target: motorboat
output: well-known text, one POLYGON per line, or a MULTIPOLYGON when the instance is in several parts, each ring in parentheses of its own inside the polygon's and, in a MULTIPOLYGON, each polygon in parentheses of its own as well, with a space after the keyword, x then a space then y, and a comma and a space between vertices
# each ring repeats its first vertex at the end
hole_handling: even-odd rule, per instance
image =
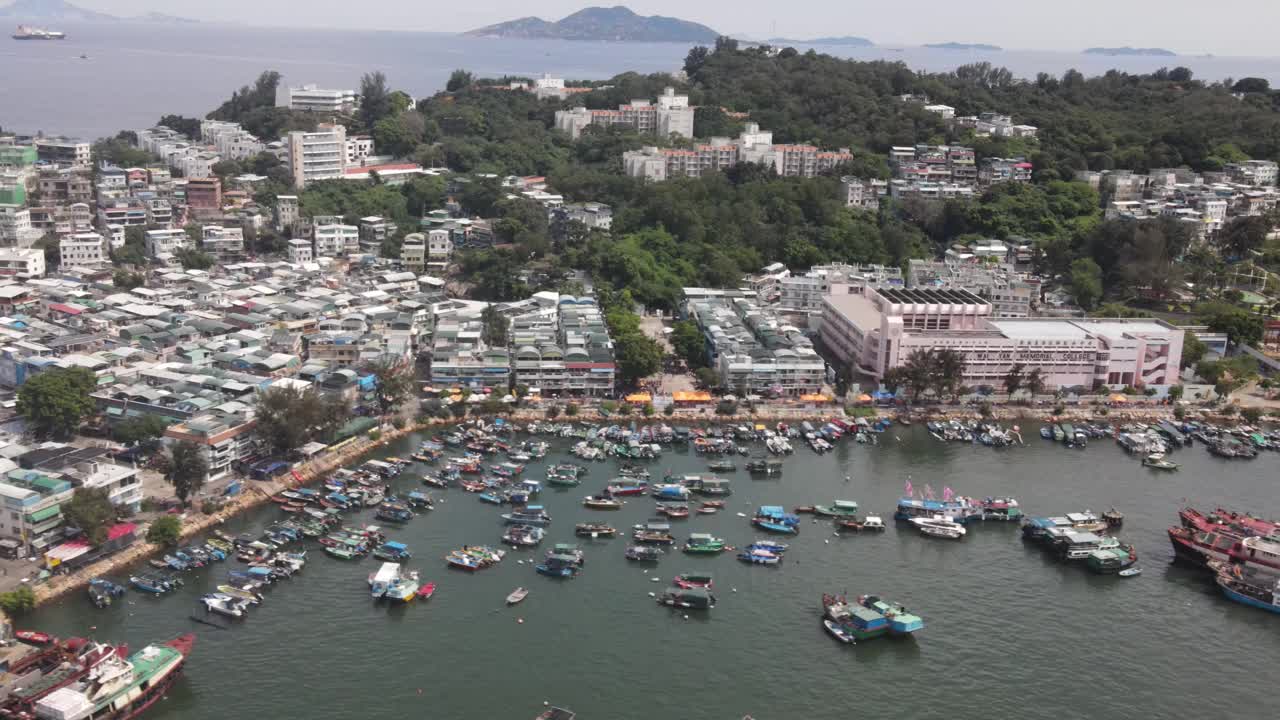
POLYGON ((506 604, 509 606, 517 604, 523 601, 527 597, 529 590, 523 587, 518 587, 509 594, 506 599, 506 604))
POLYGON ((966 533, 966 527, 946 517, 940 515, 931 517, 913 517, 910 521, 922 534, 930 536, 951 539, 961 539, 966 533))

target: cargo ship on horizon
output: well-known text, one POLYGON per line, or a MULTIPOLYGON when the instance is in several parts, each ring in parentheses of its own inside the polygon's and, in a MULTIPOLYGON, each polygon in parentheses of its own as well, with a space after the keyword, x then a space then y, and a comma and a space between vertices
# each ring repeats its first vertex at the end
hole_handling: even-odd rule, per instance
POLYGON ((52 31, 40 28, 23 25, 19 25, 12 38, 16 40, 60 40, 65 39, 66 35, 60 31, 52 31))

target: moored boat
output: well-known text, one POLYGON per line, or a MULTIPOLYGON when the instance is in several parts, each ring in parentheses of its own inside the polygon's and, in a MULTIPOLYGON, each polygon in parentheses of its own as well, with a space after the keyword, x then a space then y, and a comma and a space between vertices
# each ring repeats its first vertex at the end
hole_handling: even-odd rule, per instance
POLYGON ((527 597, 529 590, 523 587, 518 587, 509 594, 506 598, 506 604, 509 606, 517 604, 523 601, 527 597))
POLYGON ((716 598, 707 588, 699 587, 693 588, 671 588, 660 594, 656 599, 659 604, 674 608, 700 610, 709 610, 715 608, 716 598))
POLYGON ((689 537, 683 547, 683 552, 691 554, 715 554, 732 549, 726 544, 724 540, 705 533, 693 533, 689 537))
POLYGON ((1276 613, 1280 613, 1280 579, 1271 574, 1261 573, 1229 563, 1214 561, 1210 566, 1216 573, 1215 582, 1227 598, 1235 602, 1276 613))
POLYGON ((588 522, 575 524, 575 535, 583 537, 614 537, 617 533, 616 529, 604 523, 598 523, 588 522))
POLYGON ((624 554, 625 558, 632 561, 645 562, 657 562, 665 552, 660 548, 647 545, 628 546, 624 554))
POLYGON ((964 526, 944 516, 936 516, 932 517, 912 517, 911 522, 921 534, 936 537, 950 539, 958 539, 963 538, 967 531, 964 526))
POLYGON ((812 512, 819 517, 838 518, 846 518, 856 516, 858 508, 858 503, 850 500, 836 500, 830 505, 814 505, 812 512))
POLYGON ((889 630, 891 634, 905 635, 913 633, 923 629, 923 621, 917 616, 908 612, 906 608, 899 604, 884 600, 874 595, 863 595, 858 598, 858 604, 865 608, 873 610, 884 616, 889 622, 889 630))
POLYGON ((673 584, 677 587, 686 589, 691 588, 713 588, 713 578, 710 574, 696 573, 683 573, 673 578, 673 584))
POLYGON ((592 495, 584 498, 582 502, 583 506, 590 509, 605 510, 617 510, 622 508, 622 502, 611 497, 600 495, 592 495))
POLYGON ((87 676, 47 695, 35 704, 35 717, 55 719, 90 718, 94 720, 129 720, 136 717, 164 696, 179 676, 195 642, 195 634, 186 634, 161 645, 149 645, 126 659, 120 654, 113 654, 97 667, 92 677, 87 676))

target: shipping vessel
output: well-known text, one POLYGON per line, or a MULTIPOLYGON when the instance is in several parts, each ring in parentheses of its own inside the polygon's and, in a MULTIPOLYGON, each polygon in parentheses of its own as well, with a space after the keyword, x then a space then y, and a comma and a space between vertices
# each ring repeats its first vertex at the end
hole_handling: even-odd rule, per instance
POLYGON ((12 37, 16 40, 61 40, 66 38, 65 33, 58 31, 51 31, 39 28, 23 25, 19 25, 12 37))
POLYGON ((52 720, 129 720, 137 717, 163 696, 179 676, 195 641, 195 635, 188 633, 161 645, 149 645, 125 660, 117 654, 100 663, 82 679, 48 694, 36 703, 35 716, 52 720))

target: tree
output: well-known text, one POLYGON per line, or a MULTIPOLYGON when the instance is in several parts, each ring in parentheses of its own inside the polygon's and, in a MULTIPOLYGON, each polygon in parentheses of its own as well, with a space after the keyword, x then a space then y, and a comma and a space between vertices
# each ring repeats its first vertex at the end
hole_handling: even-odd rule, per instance
POLYGON ((1032 395, 1037 395, 1043 392, 1045 386, 1042 368, 1036 367, 1028 374, 1024 382, 1024 385, 1032 395))
POLYGON ((494 178, 471 179, 460 193, 460 202, 471 214, 483 217, 492 217, 495 205, 503 195, 499 179, 494 178))
POLYGON ((1168 390, 1168 397, 1175 402, 1181 399, 1184 395, 1185 389, 1183 385, 1180 384, 1171 386, 1168 390))
POLYGON ((135 418, 130 418, 115 424, 111 430, 113 439, 127 446, 131 446, 160 438, 164 434, 167 424, 164 419, 157 415, 148 414, 135 418))
POLYGON ((1248 424, 1257 424, 1262 416, 1262 409, 1255 407, 1245 407, 1241 409, 1241 416, 1248 424))
POLYGON ((1246 344, 1255 346, 1261 341, 1264 328, 1264 320, 1259 316, 1253 315, 1246 310, 1221 303, 1209 303, 1199 309, 1199 315, 1212 332, 1225 333, 1232 344, 1246 344))
POLYGON ((1071 263, 1070 278, 1071 287, 1077 303, 1086 310, 1091 309, 1101 297, 1103 292, 1102 279, 1102 271, 1098 264, 1091 258, 1080 258, 1071 263))
POLYGON ((944 348, 934 351, 933 356, 934 367, 932 373, 935 390, 955 397, 962 386, 963 375, 966 364, 964 356, 960 351, 948 348, 944 348))
POLYGON ((96 547, 105 542, 110 528, 116 520, 116 509, 111 503, 106 489, 98 488, 81 487, 76 489, 70 501, 62 506, 69 524, 82 530, 91 544, 96 547))
POLYGON ((1014 363, 1004 378, 1004 384, 1007 394, 1012 395, 1024 386, 1025 377, 1023 373, 1025 366, 1022 362, 1014 363))
POLYGON ((690 49, 684 62, 683 69, 688 76, 693 77, 702 68, 710 54, 710 50, 705 46, 698 45, 690 49))
POLYGON ((113 274, 113 285, 122 292, 126 292, 134 288, 145 285, 145 275, 125 270, 116 270, 113 274))
POLYGON ((412 364, 397 359, 386 359, 372 365, 367 369, 374 375, 376 388, 376 398, 380 412, 384 416, 393 413, 411 396, 416 386, 412 364))
POLYGON ((692 369, 707 366, 706 344, 702 333, 695 322, 691 320, 684 320, 674 324, 670 337, 670 341, 676 354, 683 359, 688 367, 692 369))
POLYGON ((1217 393, 1224 398, 1228 397, 1233 391, 1244 385, 1257 375, 1259 365, 1254 358, 1244 355, 1239 355, 1219 360, 1201 361, 1196 367, 1196 374, 1213 384, 1217 393))
POLYGON ((720 382, 718 373, 713 369, 709 367, 699 367, 694 372, 694 376, 698 386, 708 390, 714 389, 718 387, 720 382))
POLYGON ((1208 346, 1204 343, 1191 331, 1184 332, 1184 338, 1180 368, 1192 367, 1198 364, 1203 358, 1208 351, 1208 346))
POLYGON ((27 380, 19 390, 16 410, 27 420, 29 430, 38 437, 51 437, 57 439, 65 439, 71 436, 84 418, 93 413, 95 404, 90 394, 96 387, 96 379, 92 372, 83 368, 56 368, 42 372, 27 380))
POLYGON ((1268 93, 1270 89, 1268 80, 1264 78, 1252 77, 1247 77, 1239 79, 1232 87, 1232 91, 1240 93, 1268 93))
POLYGON ((658 343, 641 332, 637 331, 622 334, 614 337, 615 353, 619 378, 624 386, 634 386, 638 381, 655 373, 661 368, 663 353, 658 343))
POLYGON ((446 84, 446 91, 452 93, 466 88, 472 85, 474 80, 473 76, 470 72, 459 69, 452 72, 446 84))
POLYGON ((1223 255, 1229 258, 1247 258, 1251 252, 1262 248, 1271 229, 1271 221, 1266 216, 1241 216, 1230 219, 1215 236, 1215 241, 1223 255))
POLYGON ((502 313, 498 311, 495 305, 491 304, 486 306, 482 312, 481 319, 483 324, 482 341, 491 347, 506 347, 507 343, 509 320, 502 313))
POLYGON ((173 445, 170 449, 165 471, 165 480, 173 486, 176 497, 186 506, 189 498, 197 494, 207 479, 209 468, 204 448, 192 442, 183 441, 173 445))
POLYGON ((36 605, 35 593, 29 585, 22 585, 12 591, 0 593, 0 609, 10 615, 22 615, 35 609, 36 605))
POLYGON ((179 248, 174 254, 185 269, 207 270, 214 265, 215 259, 210 255, 200 250, 189 248, 179 248))
POLYGON ((301 389, 288 386, 276 386, 258 394, 255 400, 255 420, 257 435, 265 440, 274 452, 286 457, 307 442, 314 440, 328 440, 346 421, 350 414, 350 408, 347 402, 338 395, 322 395, 313 388, 301 389))
POLYGON ((175 546, 180 542, 182 523, 180 518, 175 515, 167 514, 155 519, 148 529, 146 540, 150 543, 171 547, 175 546))
POLYGON ((373 130, 378 122, 391 113, 392 109, 392 103, 385 76, 380 70, 372 73, 367 73, 362 76, 361 82, 359 115, 361 122, 366 129, 373 130))

